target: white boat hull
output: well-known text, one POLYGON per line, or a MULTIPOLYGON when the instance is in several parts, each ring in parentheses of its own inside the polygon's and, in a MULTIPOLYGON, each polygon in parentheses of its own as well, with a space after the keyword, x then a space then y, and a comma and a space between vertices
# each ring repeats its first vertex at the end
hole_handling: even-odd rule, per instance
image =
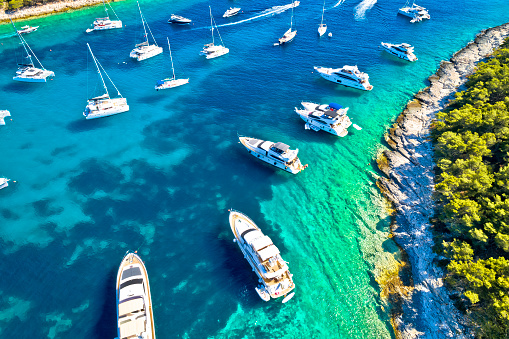
POLYGON ((410 62, 414 62, 418 60, 416 56, 412 53, 408 54, 394 50, 395 49, 389 48, 391 47, 383 43, 381 44, 383 49, 390 54, 399 58, 410 62))
POLYGON ((341 137, 345 137, 348 133, 347 128, 351 126, 352 124, 349 118, 345 117, 346 119, 338 126, 332 127, 329 125, 318 122, 315 120, 308 117, 305 111, 300 110, 296 109, 296 113, 305 121, 309 128, 315 131, 322 130, 331 134, 341 137))
POLYGON ((111 20, 104 23, 102 23, 94 22, 93 27, 86 30, 87 34, 93 31, 97 31, 114 29, 123 28, 122 21, 118 20, 111 20))
POLYGON ((130 54, 130 57, 135 59, 138 61, 142 61, 160 54, 163 53, 163 48, 158 46, 152 45, 147 45, 149 46, 144 46, 138 47, 132 50, 130 54))
MULTIPOLYGON (((200 52, 200 55, 205 55, 207 60, 208 59, 216 58, 229 53, 229 49, 225 47, 223 47, 221 48, 216 48, 212 50, 207 50, 205 49, 200 52)), ((222 46, 214 46, 216 47, 220 47, 222 46)))
POLYGON ((160 90, 173 88, 184 85, 189 83, 189 79, 171 79, 169 80, 165 80, 165 82, 164 83, 160 85, 156 85, 155 88, 156 90, 160 90))
POLYGON ((114 99, 107 99, 103 101, 95 103, 90 101, 85 110, 84 115, 87 120, 105 117, 129 111, 129 106, 128 106, 125 98, 118 98, 114 99))
POLYGON ((9 184, 8 183, 9 179, 4 178, 0 178, 0 189, 2 189, 8 187, 9 184))
POLYGON ((13 77, 13 80, 23 82, 30 82, 34 83, 41 82, 47 82, 47 77, 54 77, 55 75, 53 71, 43 70, 44 69, 31 68, 31 73, 33 73, 37 70, 37 74, 34 75, 28 74, 25 72, 20 72, 18 71, 16 76, 13 77))
POLYGON ((326 33, 327 27, 324 23, 323 25, 320 25, 318 29, 318 33, 320 37, 321 36, 326 33))
POLYGON ((334 83, 342 85, 348 87, 350 87, 361 90, 368 91, 372 90, 373 86, 370 85, 369 82, 363 83, 356 81, 339 77, 334 74, 331 74, 330 69, 322 67, 314 67, 315 70, 325 79, 334 83))

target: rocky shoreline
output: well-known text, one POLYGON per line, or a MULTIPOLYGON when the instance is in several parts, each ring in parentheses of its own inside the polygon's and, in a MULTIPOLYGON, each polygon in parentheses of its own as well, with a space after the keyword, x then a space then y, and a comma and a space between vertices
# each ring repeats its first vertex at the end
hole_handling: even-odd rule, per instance
POLYGON ((69 1, 64 1, 48 3, 43 5, 37 6, 25 7, 14 11, 10 10, 0 10, 0 23, 8 23, 10 18, 14 21, 22 20, 30 18, 44 16, 67 11, 95 5, 103 2, 101 0, 73 0, 69 1))
POLYGON ((437 255, 431 250, 434 244, 430 220, 434 215, 434 204, 432 198, 434 183, 434 170, 433 151, 430 135, 430 125, 436 113, 444 109, 459 87, 465 84, 468 75, 473 74, 476 63, 490 55, 509 35, 509 23, 481 31, 472 42, 458 52, 448 61, 443 61, 436 73, 428 78, 430 85, 416 94, 403 111, 385 137, 388 144, 392 149, 384 151, 379 157, 378 162, 379 168, 388 176, 379 178, 378 184, 383 194, 392 202, 396 212, 391 230, 395 240, 407 254, 411 268, 413 283, 399 295, 401 311, 393 316, 393 324, 398 338, 469 338, 473 337, 469 322, 454 306, 443 281, 444 271, 436 265, 437 255))

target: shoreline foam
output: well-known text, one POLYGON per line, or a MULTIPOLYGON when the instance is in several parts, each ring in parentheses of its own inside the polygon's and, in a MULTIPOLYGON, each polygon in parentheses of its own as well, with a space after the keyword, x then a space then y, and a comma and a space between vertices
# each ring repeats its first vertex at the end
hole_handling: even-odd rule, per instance
POLYGON ((391 230, 395 240, 407 254, 412 268, 413 285, 409 294, 400 296, 402 300, 402 313, 392 316, 397 338, 464 338, 473 337, 470 321, 455 308, 443 281, 444 271, 436 265, 437 256, 432 249, 434 243, 430 220, 434 215, 434 203, 432 199, 434 184, 434 172, 433 149, 430 137, 430 125, 437 112, 443 110, 454 96, 460 86, 464 85, 468 76, 474 72, 476 63, 490 55, 509 35, 509 23, 481 31, 474 40, 452 56, 449 61, 442 61, 437 72, 428 78, 430 85, 416 94, 408 103, 385 138, 392 150, 386 150, 379 157, 379 168, 388 176, 379 178, 378 186, 386 198, 392 202, 396 210, 391 230))

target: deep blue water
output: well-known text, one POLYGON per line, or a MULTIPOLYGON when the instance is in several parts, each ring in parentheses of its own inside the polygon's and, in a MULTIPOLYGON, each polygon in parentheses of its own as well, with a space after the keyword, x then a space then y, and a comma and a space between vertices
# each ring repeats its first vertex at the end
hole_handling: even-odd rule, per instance
POLYGON ((288 28, 291 10, 269 16, 267 9, 287 4, 291 1, 246 0, 140 1, 140 5, 159 44, 166 48, 163 54, 138 63, 129 59, 129 52, 141 38, 141 23, 135 1, 129 0, 112 5, 125 25, 124 29, 84 34, 94 18, 105 14, 100 6, 15 24, 40 25, 39 30, 25 37, 44 66, 57 74, 47 84, 28 84, 11 81, 22 51, 10 25, 0 26, 0 109, 10 109, 13 118, 0 128, 0 176, 17 181, 0 192, 0 246, 3 259, 0 286, 0 334, 18 338, 115 338, 115 274, 125 251, 139 249, 150 277, 157 337, 162 338, 393 338, 388 312, 390 306, 380 299, 376 278, 396 264, 400 254, 388 234, 389 217, 375 183, 378 174, 373 158, 383 146, 383 135, 413 94, 426 85, 425 79, 445 60, 483 29, 508 22, 509 4, 506 0, 445 2, 433 0, 418 3, 428 8, 432 20, 415 24, 396 14, 401 1, 386 0, 345 1, 333 9, 336 1, 327 1, 325 19, 333 38, 316 37, 323 1, 304 1, 295 9, 296 39, 284 47, 271 46, 288 28), (228 223, 228 207, 247 213, 280 249, 297 283, 296 296, 287 304, 260 301, 254 290, 256 277, 234 243, 228 223), (349 117, 364 129, 353 130, 344 138, 308 131, 293 109, 303 100, 327 103, 332 100, 350 108, 349 117), (237 143, 237 134, 284 142, 300 150, 300 159, 310 167, 295 177, 258 162, 237 143), (88 97, 101 93, 96 72, 86 49, 87 42, 131 107, 129 112, 98 120, 85 120, 82 114, 88 97), (333 85, 313 73, 313 66, 337 67, 356 64, 369 75, 373 90, 367 93, 333 85), (208 4, 219 25, 244 21, 218 28, 230 54, 208 61, 198 55, 203 44, 210 42, 208 4), (177 77, 190 77, 190 84, 174 89, 155 92, 155 82, 172 74, 165 42, 167 35, 171 42, 177 77), (419 61, 409 64, 380 50, 380 41, 413 43, 419 61), (191 27, 179 27, 165 23, 172 12, 194 19, 191 27), (233 5, 243 8, 243 14, 227 19, 220 16, 233 5))

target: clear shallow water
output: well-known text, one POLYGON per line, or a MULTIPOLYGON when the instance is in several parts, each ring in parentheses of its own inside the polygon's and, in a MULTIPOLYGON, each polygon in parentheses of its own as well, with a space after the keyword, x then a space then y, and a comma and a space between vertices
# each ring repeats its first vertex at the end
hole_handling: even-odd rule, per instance
POLYGON ((400 258, 396 246, 387 237, 389 220, 375 185, 376 171, 373 161, 385 132, 411 95, 426 85, 424 80, 445 59, 472 39, 479 30, 508 21, 509 2, 456 1, 453 5, 437 1, 425 1, 433 19, 416 25, 396 15, 398 1, 346 1, 324 14, 333 39, 316 37, 323 2, 302 1, 294 14, 299 35, 290 45, 276 48, 271 45, 289 27, 290 11, 219 28, 230 55, 208 61, 197 56, 203 44, 210 42, 208 3, 212 8, 218 24, 231 23, 269 13, 265 10, 291 1, 172 1, 142 1, 140 5, 158 42, 164 46, 165 37, 170 36, 177 75, 190 78, 190 84, 176 89, 155 92, 154 82, 171 74, 168 53, 137 63, 128 59, 129 52, 140 39, 141 24, 134 1, 113 4, 126 28, 87 35, 84 31, 96 16, 103 16, 101 6, 25 22, 42 28, 25 37, 46 68, 55 71, 57 77, 45 84, 24 84, 11 81, 20 55, 18 39, 6 37, 13 32, 9 25, 0 26, 0 109, 10 109, 13 120, 0 128, 0 175, 18 181, 0 192, 0 241, 3 260, 0 287, 0 333, 22 338, 112 338, 116 337, 114 281, 119 262, 127 249, 138 249, 148 268, 152 288, 157 336, 161 338, 295 338, 390 338, 392 331, 374 276, 400 258), (288 304, 262 302, 253 289, 257 279, 233 241, 227 218, 229 207, 244 211, 273 239, 290 265, 297 286, 296 295, 288 304), (292 110, 303 100, 322 102, 334 101, 350 108, 349 116, 363 131, 352 130, 345 139, 304 130, 304 124, 292 110), (287 143, 300 149, 301 160, 311 166, 294 177, 255 161, 237 142, 237 133, 287 143), (85 121, 82 113, 88 97, 96 93, 97 77, 86 48, 88 43, 130 105, 130 112, 104 119, 85 121), (338 66, 354 63, 369 74, 374 90, 368 93, 335 86, 312 73, 314 65, 338 66), (381 41, 413 43, 420 61, 409 65, 379 50, 381 41), (172 12, 195 19, 192 27, 175 27, 165 23, 172 12), (244 13, 228 20, 220 15, 232 5, 244 8, 244 13))

